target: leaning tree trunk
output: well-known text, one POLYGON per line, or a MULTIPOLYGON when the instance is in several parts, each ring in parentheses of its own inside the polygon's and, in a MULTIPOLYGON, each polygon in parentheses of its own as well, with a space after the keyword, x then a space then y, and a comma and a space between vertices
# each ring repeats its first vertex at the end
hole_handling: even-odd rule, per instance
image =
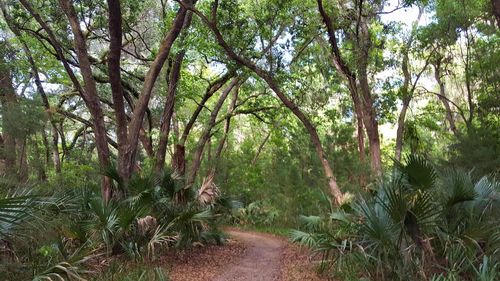
POLYGON ((180 72, 185 52, 181 51, 175 56, 170 75, 169 79, 166 102, 165 103, 162 116, 162 122, 160 128, 160 136, 157 150, 156 154, 155 167, 155 172, 160 172, 163 170, 164 166, 167 148, 169 134, 170 132, 171 122, 174 109, 175 99, 175 95, 179 79, 180 79, 180 72))
POLYGON ((172 24, 171 28, 161 43, 158 54, 152 63, 146 75, 142 90, 133 113, 129 126, 128 144, 125 161, 127 161, 131 174, 135 158, 139 134, 143 121, 144 115, 150 99, 154 85, 161 70, 170 53, 171 48, 181 32, 188 14, 188 10, 183 5, 193 5, 197 0, 180 0, 179 2, 181 5, 172 24))
MULTIPOLYGON (((357 129, 358 141, 358 147, 360 155, 360 160, 364 162, 365 155, 363 126, 366 130, 370 147, 370 155, 372 171, 377 175, 381 174, 381 169, 380 142, 378 134, 378 125, 374 115, 373 103, 366 73, 366 63, 368 52, 360 52, 358 60, 358 72, 360 72, 359 84, 354 73, 349 67, 342 57, 341 53, 335 33, 335 29, 332 19, 325 11, 322 0, 317 0, 317 4, 319 12, 327 30, 329 43, 332 51, 333 62, 335 67, 341 76, 347 81, 350 94, 352 98, 358 125, 357 129)), ((361 175, 360 182, 365 183, 364 175, 361 175)), ((365 26, 365 33, 367 27, 365 26)))
MULTIPOLYGON (((84 89, 82 97, 86 104, 89 111, 93 118, 93 126, 97 152, 100 163, 103 169, 107 169, 110 165, 109 158, 110 153, 108 147, 107 134, 104 121, 104 116, 99 99, 95 80, 94 79, 92 73, 91 65, 84 36, 80 27, 80 22, 78 19, 75 9, 69 0, 59 0, 62 9, 69 21, 74 37, 74 45, 84 83, 84 89)), ((112 195, 111 183, 109 178, 103 176, 102 185, 102 193, 103 199, 107 202, 109 201, 112 195)))
POLYGON ((191 187, 195 180, 198 171, 201 164, 201 160, 205 145, 210 138, 211 132, 216 123, 216 119, 221 108, 223 104, 227 97, 234 87, 237 87, 238 84, 241 83, 240 78, 236 77, 231 82, 224 90, 212 111, 208 123, 206 124, 201 136, 198 142, 196 150, 193 157, 193 161, 188 173, 186 180, 186 187, 191 187))
POLYGON ((331 195, 337 205, 343 204, 343 195, 338 185, 332 169, 327 159, 318 134, 315 127, 294 102, 292 102, 280 88, 274 79, 271 74, 260 68, 253 62, 246 58, 234 52, 234 50, 227 44, 219 30, 216 23, 210 20, 200 12, 196 10, 196 13, 213 32, 219 45, 224 49, 226 55, 237 63, 248 68, 265 81, 286 107, 291 110, 294 115, 299 119, 306 129, 310 136, 312 144, 313 144, 326 176, 331 195))
POLYGON ((233 96, 228 108, 228 116, 225 122, 223 135, 218 145, 215 153, 214 168, 215 169, 217 169, 225 144, 226 146, 228 136, 229 134, 230 124, 232 115, 236 107, 236 103, 238 99, 239 92, 239 88, 236 88, 233 92, 233 96))
POLYGON ((174 148, 174 153, 172 159, 172 167, 175 172, 180 176, 185 176, 185 145, 188 137, 199 115, 205 106, 206 103, 213 95, 216 92, 230 79, 236 74, 232 71, 227 73, 209 85, 197 107, 191 116, 183 131, 179 141, 176 144, 174 148))

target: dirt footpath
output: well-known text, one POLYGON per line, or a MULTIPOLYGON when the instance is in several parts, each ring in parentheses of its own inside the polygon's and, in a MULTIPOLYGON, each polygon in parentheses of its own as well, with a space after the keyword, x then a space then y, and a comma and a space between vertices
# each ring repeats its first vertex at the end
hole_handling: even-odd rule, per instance
POLYGON ((233 230, 228 233, 235 239, 243 243, 246 247, 245 254, 235 262, 233 266, 229 267, 218 277, 212 281, 276 281, 280 280, 282 260, 286 244, 280 239, 265 235, 254 233, 244 232, 233 230))
POLYGON ((308 252, 294 245, 291 245, 283 238, 268 234, 231 229, 227 231, 231 238, 224 246, 209 246, 195 249, 168 257, 165 261, 168 265, 171 281, 321 281, 328 280, 318 276, 314 270, 314 266, 309 257, 308 252))

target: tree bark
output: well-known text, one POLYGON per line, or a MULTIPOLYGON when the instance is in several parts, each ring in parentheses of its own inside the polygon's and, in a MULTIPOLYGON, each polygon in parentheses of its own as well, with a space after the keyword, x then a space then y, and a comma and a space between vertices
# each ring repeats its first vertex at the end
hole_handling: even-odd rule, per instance
MULTIPOLYGON (((74 45, 84 83, 84 94, 82 97, 86 103, 89 110, 93 118, 93 126, 96 145, 99 161, 103 169, 107 169, 110 166, 109 159, 110 152, 108 147, 107 136, 104 120, 104 116, 99 99, 95 80, 94 79, 92 73, 91 65, 84 36, 80 27, 80 21, 78 20, 76 12, 69 0, 59 0, 62 9, 69 21, 74 37, 74 45)), ((112 194, 110 179, 105 177, 104 176, 102 183, 102 191, 103 199, 108 202, 112 194)))
POLYGON ((126 156, 128 144, 127 141, 128 136, 127 121, 127 117, 125 112, 124 97, 122 86, 120 63, 122 44, 122 20, 120 2, 119 0, 107 0, 108 10, 108 27, 110 40, 108 58, 107 56, 109 81, 112 93, 113 105, 116 121, 116 130, 118 149, 118 172, 124 182, 127 182, 130 177, 132 170, 129 166, 126 156))
POLYGON ((197 1, 189 0, 180 0, 181 6, 177 13, 170 30, 160 45, 159 52, 155 59, 152 63, 146 75, 142 90, 133 113, 133 114, 129 127, 128 146, 127 151, 127 161, 129 164, 130 169, 132 169, 137 147, 138 138, 140 129, 142 126, 144 115, 150 99, 155 82, 162 68, 170 53, 171 47, 181 32, 187 14, 187 10, 184 5, 192 6, 197 1))
POLYGON ((233 91, 233 95, 230 103, 228 109, 228 117, 226 118, 226 122, 225 122, 223 135, 217 147, 215 154, 215 158, 214 169, 216 169, 220 160, 221 155, 225 145, 229 133, 230 125, 232 114, 234 112, 238 98, 239 92, 239 88, 237 88, 233 91))
POLYGON ((227 97, 234 87, 237 87, 238 84, 241 83, 241 78, 235 77, 231 82, 223 91, 211 113, 210 118, 204 129, 200 138, 198 142, 196 150, 193 157, 193 161, 187 175, 186 182, 186 188, 191 187, 194 182, 201 163, 202 156, 205 145, 209 139, 211 134, 212 129, 216 123, 217 116, 223 104, 227 97))
POLYGON ((178 83, 180 76, 181 67, 185 52, 181 50, 175 57, 170 74, 168 86, 167 96, 163 111, 162 118, 162 122, 160 128, 160 136, 157 150, 156 154, 155 169, 156 172, 160 172, 163 170, 164 166, 171 123, 175 101, 175 95, 178 83))
POLYGON ((496 19, 497 25, 500 30, 500 0, 491 0, 492 3, 493 13, 496 19))
POLYGON ((455 119, 452 112, 450 105, 447 99, 446 98, 446 93, 445 84, 443 80, 442 81, 441 66, 441 62, 439 59, 434 65, 434 77, 439 86, 439 93, 438 97, 439 99, 442 103, 445 109, 446 114, 446 118, 449 124, 449 128, 452 133, 456 136, 460 135, 459 134, 459 133, 456 126, 455 119))
POLYGON ((370 43, 368 27, 362 18, 358 19, 358 24, 361 28, 360 39, 360 46, 357 47, 358 67, 358 79, 355 74, 349 67, 342 57, 335 34, 333 22, 329 15, 325 11, 322 0, 317 0, 318 10, 326 27, 334 64, 335 67, 341 76, 347 81, 350 94, 353 101, 354 108, 358 124, 358 148, 360 155, 360 160, 364 161, 364 139, 362 131, 363 127, 366 129, 370 148, 370 152, 371 166, 372 170, 377 176, 381 176, 382 172, 380 145, 380 140, 378 130, 378 123, 373 105, 373 101, 367 75, 367 60, 370 43))
MULTIPOLYGON (((16 163, 17 156, 16 149, 16 142, 10 121, 8 116, 17 102, 15 91, 12 81, 10 70, 4 58, 4 53, 0 51, 0 100, 2 107, 2 130, 3 146, 2 157, 5 162, 5 174, 10 177, 16 178, 17 174, 16 163)), ((6 50, 6 44, 0 44, 0 48, 6 50)))
POLYGON ((361 102, 363 111, 363 123, 367 132, 370 150, 371 168, 378 177, 381 177, 383 172, 381 158, 380 139, 378 127, 378 122, 373 98, 371 94, 371 88, 368 79, 368 63, 369 53, 372 44, 367 22, 365 18, 362 15, 359 19, 359 44, 357 52, 356 51, 358 60, 357 65, 357 70, 361 102))

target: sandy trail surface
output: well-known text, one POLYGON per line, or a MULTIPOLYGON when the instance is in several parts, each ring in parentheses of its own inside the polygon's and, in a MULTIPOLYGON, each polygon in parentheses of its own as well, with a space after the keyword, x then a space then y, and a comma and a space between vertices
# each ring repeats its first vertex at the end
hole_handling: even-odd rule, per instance
POLYGON ((245 244, 246 250, 243 255, 233 262, 235 264, 229 267, 212 281, 275 281, 280 279, 282 260, 286 244, 280 239, 267 235, 255 233, 243 232, 236 230, 232 230, 228 232, 233 238, 245 244))

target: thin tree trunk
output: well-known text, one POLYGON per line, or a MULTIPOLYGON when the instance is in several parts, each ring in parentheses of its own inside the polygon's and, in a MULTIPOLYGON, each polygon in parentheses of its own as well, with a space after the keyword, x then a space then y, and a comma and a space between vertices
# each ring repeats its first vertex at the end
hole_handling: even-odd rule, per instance
POLYGON ((223 150, 229 133, 231 118, 233 112, 234 112, 238 98, 239 92, 239 88, 236 88, 233 92, 233 96, 228 108, 228 116, 225 123, 223 136, 220 141, 217 147, 215 155, 215 162, 214 166, 216 170, 217 167, 223 150))
POLYGON ((196 150, 193 157, 193 161, 187 175, 186 182, 186 187, 189 188, 194 182, 201 163, 202 156, 205 145, 209 139, 211 134, 212 129, 216 123, 217 116, 224 102, 229 94, 233 88, 237 86, 241 79, 239 77, 235 77, 231 82, 224 90, 219 98, 219 99, 211 113, 210 118, 204 129, 200 138, 198 142, 196 150))
POLYGON ((26 144, 27 140, 25 135, 22 139, 16 139, 16 144, 19 156, 17 165, 18 167, 18 180, 23 183, 27 181, 28 179, 28 172, 27 151, 26 144))
POLYGON ((32 145, 34 150, 33 152, 35 165, 38 175, 38 180, 42 181, 46 181, 47 177, 45 167, 45 161, 40 160, 40 152, 37 140, 35 137, 32 141, 32 145))
POLYGON ((269 131, 266 135, 264 139, 259 146, 256 153, 251 162, 251 165, 254 166, 255 166, 256 163, 263 150, 265 145, 269 139, 271 135, 272 130, 269 130, 269 131))
POLYGON ((144 149, 146 153, 149 158, 153 158, 154 156, 153 144, 151 143, 151 139, 148 137, 146 132, 144 128, 141 128, 139 136, 139 138, 144 149))
POLYGON ((188 136, 198 117, 204 107, 206 103, 213 95, 216 92, 230 79, 236 74, 233 72, 228 72, 219 79, 214 82, 210 84, 200 102, 199 102, 197 107, 193 113, 184 129, 181 137, 179 143, 180 145, 185 146, 186 141, 188 136))
POLYGON ((32 53, 25 41, 24 41, 17 25, 12 19, 6 10, 2 6, 2 11, 7 24, 16 37, 20 40, 22 46, 31 68, 32 73, 37 90, 41 97, 45 109, 48 115, 49 120, 51 125, 52 137, 52 158, 56 173, 59 174, 61 171, 61 167, 59 151, 58 146, 58 138, 57 125, 54 120, 52 112, 48 98, 44 90, 39 74, 38 69, 33 58, 32 53))
POLYGON ((44 126, 43 130, 41 132, 45 155, 44 160, 45 165, 48 167, 51 165, 51 147, 52 147, 49 143, 46 131, 44 126))
POLYGON ((382 175, 382 170, 380 146, 380 141, 378 131, 378 124, 375 114, 366 70, 369 45, 369 36, 366 23, 360 22, 361 30, 361 34, 364 38, 366 42, 363 43, 365 48, 358 49, 358 80, 342 57, 340 51, 336 37, 333 22, 324 9, 322 0, 317 0, 318 9, 327 30, 329 42, 331 46, 334 65, 338 72, 347 80, 348 86, 353 103, 358 123, 358 149, 360 153, 360 160, 364 161, 364 135, 362 131, 363 126, 366 130, 370 148, 371 169, 378 176, 382 175))
POLYGON ((404 134, 405 126, 405 121, 407 110, 409 106, 410 100, 409 98, 404 98, 403 101, 402 107, 398 118, 398 124, 396 136, 395 161, 396 159, 398 162, 401 160, 401 156, 403 145, 404 134))
POLYGON ((405 126, 405 121, 407 112, 413 93, 409 91, 410 84, 411 80, 411 76, 409 64, 409 50, 412 38, 406 45, 406 49, 403 50, 402 69, 403 74, 404 78, 403 85, 401 89, 402 93, 402 108, 398 118, 396 138, 395 157, 396 161, 400 162, 403 145, 404 134, 405 126))
POLYGON ((172 159, 172 166, 173 170, 181 176, 184 176, 185 172, 185 145, 190 132, 194 125, 199 115, 205 106, 206 102, 212 97, 214 93, 218 91, 230 78, 234 77, 235 73, 236 72, 230 71, 209 85, 197 107, 191 116, 182 133, 179 140, 176 144, 174 148, 174 153, 172 159))
POLYGON ((447 99, 446 98, 446 91, 444 81, 442 80, 441 71, 441 61, 438 60, 435 64, 434 67, 434 77, 439 86, 439 93, 438 97, 439 99, 442 103, 445 109, 446 114, 446 118, 449 124, 449 128, 452 133, 456 136, 460 135, 459 134, 459 133, 456 126, 455 119, 452 112, 450 105, 447 99))
POLYGON ((368 79, 368 62, 369 52, 371 48, 371 36, 368 29, 368 25, 364 17, 360 17, 359 22, 359 44, 357 54, 358 61, 357 66, 357 71, 359 84, 360 96, 363 112, 363 123, 367 132, 370 150, 371 168, 378 177, 382 177, 382 167, 380 142, 380 138, 378 128, 378 122, 374 105, 373 97, 372 97, 368 79))

